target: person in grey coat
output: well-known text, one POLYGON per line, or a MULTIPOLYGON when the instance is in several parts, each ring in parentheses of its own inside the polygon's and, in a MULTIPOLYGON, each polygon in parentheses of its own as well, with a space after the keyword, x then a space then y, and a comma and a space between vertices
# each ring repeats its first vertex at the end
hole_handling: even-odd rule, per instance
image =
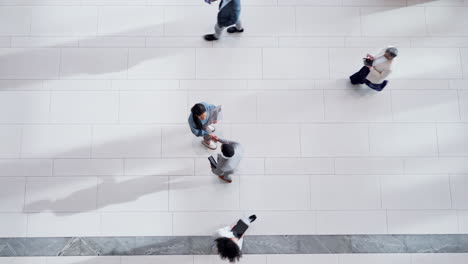
POLYGON ((218 142, 222 143, 221 148, 221 153, 218 154, 216 167, 211 166, 212 172, 216 175, 222 180, 231 183, 233 179, 229 176, 234 173, 238 166, 243 156, 244 151, 243 147, 240 143, 223 139, 218 139, 218 142))
MULTIPOLYGON (((207 41, 214 41, 219 39, 224 29, 228 26, 227 32, 231 34, 234 33, 242 33, 244 30, 241 23, 240 19, 241 5, 240 0, 221 0, 217 17, 217 22, 215 26, 215 34, 208 34, 203 37, 207 41)), ((211 3, 217 0, 207 0, 211 3)))

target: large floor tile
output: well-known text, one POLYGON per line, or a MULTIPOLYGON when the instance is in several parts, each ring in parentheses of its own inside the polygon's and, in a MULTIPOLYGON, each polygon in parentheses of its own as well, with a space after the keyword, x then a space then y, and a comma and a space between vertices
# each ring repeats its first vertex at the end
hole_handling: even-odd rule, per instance
POLYGON ((324 124, 322 125, 303 125, 301 129, 301 154, 306 157, 319 156, 358 156, 367 155, 369 152, 368 125, 334 124, 324 124))
POLYGON ((464 234, 468 233, 468 211, 459 211, 457 212, 458 218, 459 228, 459 232, 464 234))
POLYGON ((288 175, 295 174, 293 175, 326 174, 334 174, 334 160, 330 158, 266 158, 265 161, 265 174, 280 175, 288 175))
POLYGON ((2 48, 0 51, 0 79, 25 79, 32 80, 22 84, 30 85, 36 82, 35 79, 54 79, 59 77, 60 65, 60 50, 53 48, 28 49, 16 48, 2 48))
POLYGON ((0 36, 24 36, 30 34, 31 24, 31 7, 11 6, 13 7, 0 7, 0 36))
POLYGON ((386 212, 384 211, 317 211, 317 233, 320 234, 387 234, 386 212))
POLYGON ((335 161, 335 166, 336 174, 372 174, 376 175, 383 174, 404 174, 404 163, 403 159, 399 158, 336 158, 335 161))
MULTIPOLYGON (((252 211, 252 214, 257 214, 257 219, 249 228, 248 235, 308 235, 316 233, 316 211, 264 211, 260 212, 252 211)), ((249 212, 246 216, 250 215, 249 212)))
POLYGON ((341 254, 340 257, 340 263, 345 264, 370 264, 374 263, 389 264, 411 264, 411 254, 341 254))
POLYGON ((262 50, 255 48, 248 48, 236 49, 232 48, 226 49, 197 49, 196 54, 196 79, 258 79, 262 77, 262 50), (211 67, 217 64, 222 61, 223 67, 211 67))
POLYGON ((280 125, 267 124, 263 125, 232 125, 232 138, 243 145, 245 149, 245 157, 296 157, 300 156, 300 148, 299 127, 295 125, 290 126, 286 125, 280 125), (269 143, 274 142, 274 145, 269 143))
POLYGON ((162 176, 158 177, 154 176, 133 176, 131 177, 99 177, 97 200, 97 206, 100 211, 107 212, 143 211, 168 211, 168 180, 167 176, 162 176))
POLYGON ((266 123, 274 123, 278 122, 285 123, 305 123, 318 121, 322 121, 324 118, 324 99, 323 91, 292 91, 273 91, 263 92, 258 95, 258 110, 259 108, 258 116, 259 122, 266 123))
POLYGON ((171 176, 169 186, 169 207, 170 211, 230 211, 239 209, 239 180, 237 177, 233 177, 233 182, 230 184, 225 184, 213 175, 214 176, 194 177, 185 177, 171 176))
POLYGON ((99 235, 99 214, 94 212, 95 213, 80 213, 76 214, 62 213, 34 213, 28 214, 28 237, 47 237, 70 236, 95 236, 99 235))
POLYGON ((382 156, 432 156, 437 155, 437 137, 434 125, 428 124, 372 124, 369 131, 370 137, 370 150, 372 154, 382 156))
POLYGON ((404 211, 387 211, 388 232, 392 234, 445 234, 458 233, 458 225, 456 212, 451 210, 436 210, 418 211, 406 210, 404 211))
MULTIPOLYGON (((135 263, 142 264, 162 263, 167 264, 193 264, 193 262, 194 256, 186 255, 188 256, 123 256, 122 255, 120 264, 137 264, 135 263)), ((206 263, 208 262, 203 262, 206 263)))
POLYGON ((22 212, 24 205, 25 189, 25 185, 26 181, 24 177, 2 177, 0 180, 0 212, 22 212))
MULTIPOLYGON (((191 107, 195 104, 201 102, 207 102, 213 104, 222 106, 222 117, 220 122, 233 123, 253 123, 257 122, 257 108, 258 110, 257 101, 258 91, 241 91, 237 90, 223 91, 222 90, 214 91, 208 90, 210 91, 197 91, 189 92, 189 106, 191 107)), ((187 122, 187 118, 189 114, 188 108, 184 116, 184 122, 187 122)))
POLYGON ((468 158, 464 157, 413 157, 405 159, 405 172, 408 174, 464 174, 462 173, 468 174, 468 158))
POLYGON ((332 264, 336 264, 340 263, 339 255, 327 254, 313 254, 309 255, 267 255, 267 264, 281 264, 285 263, 294 264, 307 264, 311 263, 332 264))
POLYGON ((240 176, 240 198, 241 208, 245 210, 249 210, 253 211, 258 210, 306 210, 310 209, 310 194, 309 177, 305 176, 287 177, 289 176, 277 177, 256 177, 240 176))
POLYGON ((193 159, 185 158, 174 158, 172 159, 125 159, 124 163, 125 175, 162 175, 160 176, 169 175, 194 175, 194 163, 193 159))
POLYGON ((393 117, 394 121, 405 122, 417 122, 458 121, 460 120, 457 91, 447 90, 448 91, 438 90, 424 91, 418 90, 400 91, 392 91, 391 93, 393 117))
MULTIPOLYGON (((210 256, 206 255, 207 256, 194 256, 194 264, 219 264, 226 263, 226 260, 222 260, 219 256, 213 255, 210 256)), ((264 255, 249 255, 246 254, 241 256, 243 257, 239 260, 243 262, 241 263, 252 264, 266 264, 266 256, 264 255)))
MULTIPOLYGON (((242 212, 174 212, 173 215, 174 220, 173 221, 174 225, 173 228, 173 235, 178 236, 203 236, 201 235, 209 236, 213 234, 217 229, 222 228, 226 226, 230 226, 236 223, 238 219, 242 218, 242 212)), ((251 234, 250 227, 248 233, 251 234)))
POLYGON ((42 125, 38 126, 27 126, 23 127, 22 142, 22 150, 21 154, 23 158, 86 158, 90 157, 91 139, 91 127, 84 125, 42 125))
POLYGON ((46 123, 49 121, 50 93, 46 91, 2 91, 0 94, 0 123, 46 123))
POLYGON ((437 132, 439 151, 440 156, 468 156, 468 124, 462 123, 459 124, 455 123, 449 123, 445 124, 437 124, 437 132))
POLYGON ((389 8, 375 7, 367 7, 361 8, 362 24, 362 34, 366 36, 423 36, 427 35, 426 28, 425 9, 420 7, 389 8), (382 23, 375 23, 378 19, 382 23), (411 24, 406 22, 411 21, 411 24))
POLYGON ((463 253, 453 254, 448 253, 444 254, 415 254, 411 256, 412 262, 414 264, 441 264, 446 263, 457 264, 461 264, 465 263, 468 259, 468 254, 463 253))
POLYGON ((452 204, 452 208, 455 209, 468 209, 468 194, 466 191, 468 187, 468 175, 451 175, 450 178, 452 204))
MULTIPOLYGON (((214 27, 216 20, 217 5, 214 4, 210 6, 166 6, 164 11, 165 13, 165 36, 195 36, 199 37, 205 34, 210 34, 214 32, 214 27)), ((175 1, 171 1, 172 4, 175 1)))
POLYGON ((119 118, 121 122, 130 123, 185 123, 188 115, 187 104, 187 97, 186 92, 180 91, 120 91, 120 99, 119 118), (166 110, 171 109, 170 112, 166 110))
POLYGON ((460 90, 462 91, 458 91, 459 102, 460 110, 460 116, 462 121, 468 121, 468 91, 466 90, 460 90))
POLYGON ((377 121, 392 121, 392 116, 391 99, 390 94, 377 94, 371 90, 359 91, 354 89, 352 90, 343 90, 325 91, 324 99, 325 101, 325 121, 351 122, 349 121, 365 122, 369 121, 373 122, 377 121))
POLYGON ((128 57, 128 50, 121 48, 108 48, 104 49, 96 48, 83 48, 75 49, 64 49, 61 54, 61 68, 60 75, 62 79, 123 79, 127 77, 128 57))
POLYGON ((412 49, 401 48, 400 52, 405 54, 405 56, 400 56, 396 58, 392 69, 393 71, 389 78, 402 79, 462 79, 462 69, 460 56, 460 52, 458 48, 410 48, 412 49))
POLYGON ((278 49, 270 48, 265 48, 262 53, 263 67, 263 79, 312 79, 329 78, 329 70, 328 53, 327 49, 321 48, 282 48, 278 49))
POLYGON ((321 210, 362 210, 381 209, 381 200, 380 181, 378 176, 372 175, 329 175, 325 176, 311 176, 311 189, 312 207, 321 210))
POLYGON ((426 18, 428 27, 428 31, 430 35, 435 36, 468 36, 468 31, 466 27, 468 23, 468 6, 462 7, 454 7, 430 7, 426 8, 426 18), (457 23, 453 23, 452 19, 457 16, 457 23))
POLYGON ((118 106, 119 102, 119 93, 114 91, 53 91, 51 97, 51 122, 56 123, 109 123, 116 122, 119 117, 119 110, 118 106))
POLYGON ((361 34, 360 17, 360 13, 359 8, 351 7, 303 7, 296 9, 296 27, 297 34, 302 35, 325 36, 355 36, 361 34))
POLYGON ((295 9, 292 7, 277 7, 275 6, 265 7, 266 6, 257 6, 245 8, 241 11, 241 20, 246 29, 244 33, 248 36, 274 36, 293 35, 295 32, 295 9))
POLYGON ((57 257, 53 256, 55 257, 47 257, 46 262, 47 260, 47 264, 76 264, 80 263, 93 264, 120 264, 120 256, 98 256, 100 257, 92 256, 63 256, 57 257))
POLYGON ((466 79, 468 75, 468 68, 467 70, 468 62, 468 48, 464 48, 460 49, 462 63, 463 73, 463 78, 465 78, 466 79))
POLYGON ((0 176, 10 177, 25 176, 52 176, 53 170, 53 161, 49 159, 2 159, 0 162, 0 176))
POLYGON ((97 32, 98 15, 98 11, 96 7, 78 6, 45 6, 43 7, 34 7, 32 12, 31 35, 38 36, 95 36, 97 32))
POLYGON ((0 145, 2 146, 0 149, 0 158, 19 158, 21 150, 22 132, 22 128, 18 126, 0 126, 0 145))
POLYGON ((161 127, 156 125, 100 125, 93 127, 93 137, 92 156, 95 158, 136 158, 161 157, 161 127))
POLYGON ((388 209, 451 209, 451 199, 449 179, 447 175, 387 175, 382 177, 382 207, 388 209))
POLYGON ((96 209, 97 181, 97 177, 38 177, 34 178, 28 178, 26 183, 25 208, 25 212, 43 212, 66 213, 72 213, 92 211, 96 209))
POLYGON ((188 48, 149 48, 145 49, 130 49, 129 53, 128 72, 128 79, 184 79, 195 78, 195 50, 188 48))
POLYGON ((100 224, 100 234, 104 236, 168 236, 172 235, 172 214, 168 212, 107 212, 105 213, 101 213, 100 224))
POLYGON ((98 35, 114 36, 116 35, 129 36, 161 36, 164 32, 163 22, 164 16, 162 7, 132 6, 108 6, 99 8, 99 20, 98 35))
POLYGON ((55 159, 53 168, 55 176, 90 176, 105 175, 109 176, 116 175, 123 175, 124 165, 124 161, 119 159, 55 159))
POLYGON ((2 224, 0 227, 0 237, 24 237, 26 236, 27 228, 27 214, 19 213, 0 213, 0 217, 2 220, 2 224))
MULTIPOLYGON (((263 175, 265 172, 265 163, 263 158, 243 158, 239 165, 236 169, 235 175, 263 175)), ((195 159, 195 175, 205 176, 209 175, 213 175, 211 169, 209 162, 206 157, 200 158, 195 159)))
POLYGON ((374 54, 379 52, 381 48, 377 48, 373 47, 369 48, 350 48, 329 48, 330 68, 330 74, 331 78, 335 79, 339 79, 345 82, 346 86, 341 82, 336 86, 342 89, 346 89, 348 86, 350 91, 354 91, 358 95, 370 97, 371 96, 373 97, 380 96, 380 94, 374 93, 365 86, 355 86, 351 85, 348 78, 351 75, 358 71, 363 65, 362 58, 366 56, 367 53, 374 54), (362 87, 363 89, 358 89, 362 87))

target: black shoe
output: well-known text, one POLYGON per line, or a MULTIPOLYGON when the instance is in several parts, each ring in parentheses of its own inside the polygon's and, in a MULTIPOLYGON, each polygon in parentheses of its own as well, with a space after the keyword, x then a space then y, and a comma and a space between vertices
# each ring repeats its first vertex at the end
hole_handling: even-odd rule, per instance
POLYGON ((252 215, 248 217, 250 218, 249 219, 251 223, 255 221, 257 219, 256 215, 252 215))
POLYGON ((204 39, 207 41, 214 41, 219 39, 217 38, 216 38, 214 34, 208 34, 204 36, 204 39))
POLYGON ((240 29, 236 29, 238 28, 234 26, 227 29, 228 34, 229 33, 240 33, 244 32, 244 29, 238 30, 240 29))

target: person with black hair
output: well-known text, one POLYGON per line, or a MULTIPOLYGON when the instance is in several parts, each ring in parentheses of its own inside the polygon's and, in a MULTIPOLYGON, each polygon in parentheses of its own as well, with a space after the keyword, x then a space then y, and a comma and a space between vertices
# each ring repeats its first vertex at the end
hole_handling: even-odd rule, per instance
MULTIPOLYGON (((242 252, 241 252, 243 244, 244 233, 240 234, 237 234, 234 229, 236 225, 230 227, 228 226, 217 230, 215 234, 215 243, 214 248, 215 250, 223 260, 226 259, 230 261, 228 262, 234 263, 237 261, 239 261, 242 256, 242 252)), ((249 227, 252 222, 256 220, 256 215, 252 215, 246 218, 239 220, 237 224, 241 224, 245 226, 244 231, 249 227)))
MULTIPOLYGON (((215 26, 215 34, 208 34, 203 37, 207 41, 214 41, 219 39, 224 29, 228 26, 227 32, 231 34, 236 33, 240 33, 244 32, 244 28, 242 26, 240 19, 241 5, 240 0, 221 0, 219 5, 219 9, 217 17, 217 22, 215 26)), ((204 0, 210 4, 217 0, 204 0)))
POLYGON ((240 162, 242 158, 244 152, 243 147, 240 143, 223 139, 218 138, 214 140, 221 143, 222 143, 221 148, 221 153, 218 154, 216 167, 211 165, 212 172, 216 175, 222 180, 231 184, 232 180, 230 175, 234 173, 240 162))
POLYGON ((216 131, 213 125, 217 123, 220 117, 221 108, 220 106, 216 107, 215 105, 206 103, 207 102, 202 102, 194 105, 191 109, 191 113, 188 119, 189 126, 193 134, 198 137, 203 137, 202 144, 208 148, 214 150, 217 148, 215 141, 218 138, 212 133, 216 131))

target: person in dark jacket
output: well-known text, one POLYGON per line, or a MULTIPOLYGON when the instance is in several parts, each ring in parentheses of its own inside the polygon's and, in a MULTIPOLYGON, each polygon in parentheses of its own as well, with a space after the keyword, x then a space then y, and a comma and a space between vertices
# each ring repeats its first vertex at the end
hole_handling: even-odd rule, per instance
MULTIPOLYGON (((241 33, 245 30, 243 29, 240 19, 240 13, 241 9, 240 0, 221 0, 217 17, 217 22, 215 26, 215 34, 208 34, 204 36, 204 40, 211 41, 218 40, 220 37, 223 31, 226 27, 230 27, 227 30, 228 33, 241 33)), ((209 0, 213 2, 217 0, 209 0)))

